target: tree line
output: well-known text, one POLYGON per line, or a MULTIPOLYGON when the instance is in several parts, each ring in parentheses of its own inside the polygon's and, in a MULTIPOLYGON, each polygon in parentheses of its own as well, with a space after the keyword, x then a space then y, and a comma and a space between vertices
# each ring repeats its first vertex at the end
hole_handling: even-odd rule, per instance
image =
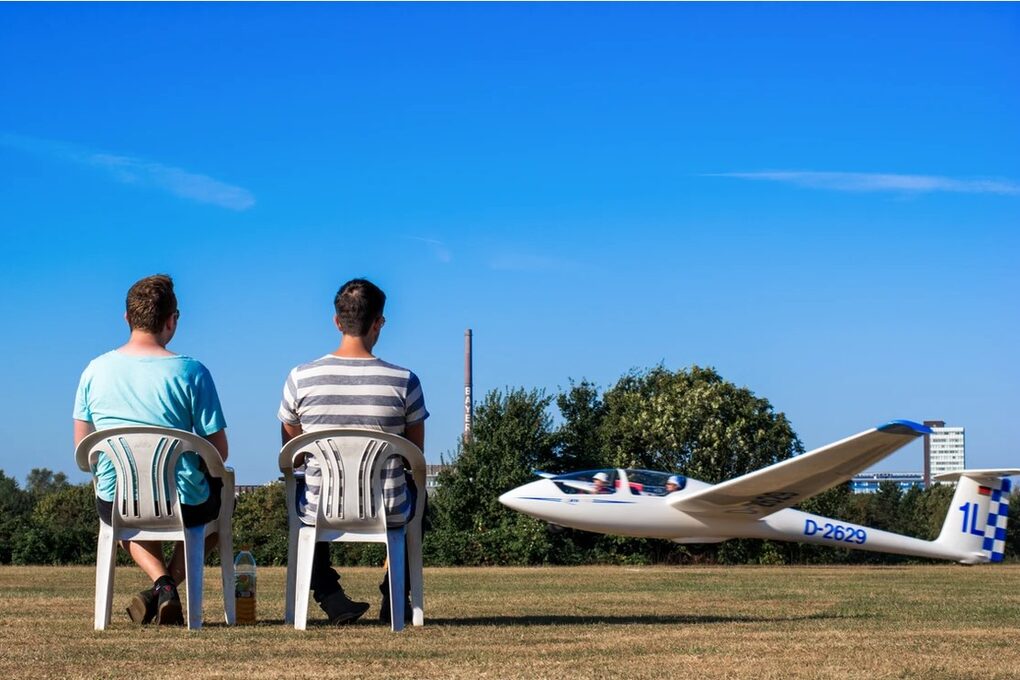
MULTIPOLYGON (((720 544, 680 545, 663 540, 614 537, 554 527, 512 511, 498 503, 498 495, 532 479, 535 468, 555 472, 616 467, 630 467, 674 471, 714 484, 803 453, 803 446, 784 414, 775 411, 767 400, 722 378, 714 369, 697 367, 672 371, 661 367, 628 373, 604 392, 588 381, 577 382, 555 395, 520 387, 488 392, 476 409, 471 438, 461 442, 429 500, 424 556, 430 565, 474 565, 714 563, 733 564, 834 563, 902 563, 916 558, 792 543, 737 538, 720 544)), ((24 488, 0 470, 0 564, 93 564, 98 526, 92 484, 69 484, 64 474, 38 468, 29 473, 24 488)), ((875 494, 853 494, 845 483, 798 505, 801 510, 928 540, 936 538, 942 526, 954 490, 946 485, 903 492, 895 483, 885 482, 875 494)), ((286 564, 287 520, 283 484, 272 483, 239 497, 233 520, 235 549, 250 545, 259 564, 286 564)), ((334 544, 334 560, 341 564, 381 564, 385 551, 381 545, 334 544)), ((1006 559, 1020 556, 1020 494, 1013 494, 1006 559)))

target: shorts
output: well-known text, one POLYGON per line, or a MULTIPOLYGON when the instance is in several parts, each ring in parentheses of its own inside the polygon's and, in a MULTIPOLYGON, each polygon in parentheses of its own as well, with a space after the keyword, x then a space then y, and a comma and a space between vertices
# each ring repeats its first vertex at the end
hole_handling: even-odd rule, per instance
MULTIPOLYGON (((214 520, 219 516, 221 508, 221 495, 223 484, 221 479, 206 475, 209 489, 209 496, 206 501, 198 505, 189 505, 181 503, 180 507, 184 526, 189 528, 204 525, 214 520)), ((100 499, 96 496, 96 507, 102 521, 108 525, 112 524, 113 502, 100 499)))

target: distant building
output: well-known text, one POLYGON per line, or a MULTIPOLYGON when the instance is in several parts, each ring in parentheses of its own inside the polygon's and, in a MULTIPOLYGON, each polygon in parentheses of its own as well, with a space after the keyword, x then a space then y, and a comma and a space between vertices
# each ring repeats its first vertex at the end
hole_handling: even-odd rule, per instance
POLYGON ((235 495, 240 495, 250 493, 262 488, 268 484, 261 484, 259 485, 235 485, 235 495))
POLYGON ((426 488, 427 492, 434 492, 439 486, 438 481, 438 477, 441 472, 451 467, 450 465, 436 464, 428 464, 426 467, 426 488))
POLYGON ((932 434, 924 436, 924 482, 926 487, 930 486, 934 477, 939 474, 965 469, 965 427, 946 427, 944 421, 925 421, 925 425, 929 426, 932 430, 932 434))
POLYGON ((905 492, 912 487, 924 488, 924 475, 919 472, 872 472, 859 474, 853 477, 851 481, 851 489, 853 493, 874 493, 878 491, 879 485, 883 482, 894 482, 899 486, 901 491, 905 492))

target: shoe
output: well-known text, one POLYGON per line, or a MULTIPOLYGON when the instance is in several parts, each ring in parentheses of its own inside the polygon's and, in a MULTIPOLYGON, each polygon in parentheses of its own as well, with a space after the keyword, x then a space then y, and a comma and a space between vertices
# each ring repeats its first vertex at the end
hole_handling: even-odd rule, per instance
POLYGON ((159 625, 183 625, 184 623, 181 600, 175 586, 167 584, 160 587, 158 591, 158 595, 156 620, 159 625))
POLYGON ((149 588, 140 592, 132 598, 126 610, 129 617, 134 623, 145 625, 150 624, 157 614, 157 609, 158 597, 156 592, 153 588, 149 588))
POLYGON ((326 597, 319 605, 326 614, 331 624, 338 625, 352 623, 362 616, 369 608, 370 604, 363 602, 356 602, 347 597, 342 589, 326 597))
MULTIPOLYGON (((389 595, 388 581, 386 579, 379 587, 382 597, 379 614, 379 621, 385 624, 391 624, 391 603, 389 595)), ((405 600, 404 613, 404 619, 405 623, 413 623, 413 608, 409 598, 405 600)))

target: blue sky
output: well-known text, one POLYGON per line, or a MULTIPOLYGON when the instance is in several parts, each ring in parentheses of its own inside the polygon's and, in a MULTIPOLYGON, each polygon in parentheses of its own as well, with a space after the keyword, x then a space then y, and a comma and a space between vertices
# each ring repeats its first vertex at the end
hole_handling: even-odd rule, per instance
MULTIPOLYGON (((60 5, 0 4, 0 307, 5 374, 0 469, 21 479, 33 466, 73 472, 70 411, 79 374, 91 358, 124 342, 123 296, 134 279, 164 271, 176 279, 183 319, 171 349, 197 357, 211 369, 221 392, 238 481, 255 484, 277 476, 279 390, 290 367, 334 349, 331 298, 344 279, 366 275, 388 291, 387 324, 377 353, 420 374, 429 408, 426 453, 431 462, 454 450, 461 425, 463 329, 475 329, 475 393, 509 385, 558 390, 583 377, 607 387, 632 367, 710 365, 787 414, 809 450, 893 418, 938 419, 966 427, 969 467, 1017 466, 1020 365, 1020 8, 1011 4, 796 4, 786 4, 60 5)), ((921 469, 917 444, 876 469, 921 469)))

